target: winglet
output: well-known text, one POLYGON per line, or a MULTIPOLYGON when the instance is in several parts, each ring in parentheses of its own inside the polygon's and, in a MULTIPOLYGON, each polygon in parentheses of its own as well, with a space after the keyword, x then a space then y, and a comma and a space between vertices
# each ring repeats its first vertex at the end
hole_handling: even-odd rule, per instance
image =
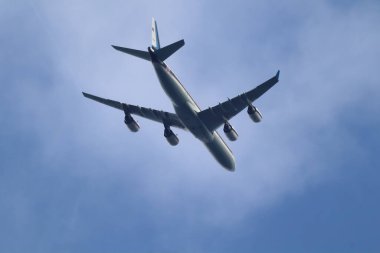
POLYGON ((277 82, 279 80, 280 70, 278 70, 276 74, 276 77, 275 75, 277 82))

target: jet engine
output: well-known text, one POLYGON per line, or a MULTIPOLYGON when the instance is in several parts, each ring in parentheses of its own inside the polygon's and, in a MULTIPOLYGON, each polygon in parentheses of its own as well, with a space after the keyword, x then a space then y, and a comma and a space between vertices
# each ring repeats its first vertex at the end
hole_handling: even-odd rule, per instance
POLYGON ((126 113, 124 120, 124 122, 130 130, 130 131, 135 132, 137 132, 139 129, 140 128, 138 124, 133 118, 131 115, 127 114, 126 113))
POLYGON ((238 139, 238 135, 235 129, 227 122, 224 125, 224 126, 223 130, 225 134, 230 141, 234 141, 238 139))
POLYGON ((249 105, 248 108, 247 112, 250 117, 255 123, 259 123, 262 119, 262 115, 261 114, 255 106, 251 105, 249 105))
POLYGON ((128 106, 127 105, 123 103, 122 105, 123 109, 125 115, 124 122, 130 130, 130 131, 135 132, 139 131, 140 128, 138 124, 133 118, 130 114, 128 110, 128 106))
POLYGON ((179 140, 176 134, 174 134, 174 132, 169 128, 165 128, 164 133, 164 135, 166 139, 170 145, 174 146, 178 145, 179 141, 179 140))

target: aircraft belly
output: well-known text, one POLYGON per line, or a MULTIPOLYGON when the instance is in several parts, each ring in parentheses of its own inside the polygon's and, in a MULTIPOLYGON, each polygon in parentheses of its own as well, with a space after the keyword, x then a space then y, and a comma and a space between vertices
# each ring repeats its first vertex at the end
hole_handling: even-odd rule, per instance
POLYGON ((190 132, 197 138, 203 142, 209 151, 220 164, 227 169, 234 172, 235 166, 235 159, 231 151, 220 136, 216 131, 210 132, 200 119, 195 112, 195 115, 188 112, 182 108, 175 107, 175 111, 183 123, 190 132))
POLYGON ((199 118, 197 114, 193 109, 191 106, 191 104, 187 102, 188 103, 183 103, 179 105, 175 105, 174 108, 176 112, 176 113, 186 127, 195 137, 199 139, 203 142, 209 142, 213 140, 213 133, 209 131, 203 123, 199 118))
POLYGON ((171 100, 173 104, 177 105, 188 99, 188 97, 187 93, 183 88, 178 82, 176 79, 171 76, 160 66, 156 66, 156 63, 155 65, 155 70, 161 85, 163 89, 167 95, 171 100))
POLYGON ((165 92, 171 100, 177 115, 181 121, 193 135, 204 143, 209 151, 222 166, 231 171, 234 171, 235 167, 235 160, 231 151, 220 136, 216 131, 212 132, 208 129, 198 115, 200 110, 193 100, 177 79, 172 75, 162 65, 157 63, 153 63, 157 75, 161 85, 165 92))
POLYGON ((228 147, 224 142, 217 132, 214 132, 214 137, 213 141, 206 143, 204 143, 210 152, 214 157, 222 166, 231 171, 235 171, 235 159, 231 151, 228 147))
POLYGON ((197 138, 204 142, 210 142, 213 138, 213 134, 207 128, 200 119, 196 113, 199 112, 199 108, 195 104, 195 103, 182 86, 177 79, 170 75, 166 69, 158 64, 154 64, 155 70, 161 85, 165 92, 171 100, 175 109, 176 113, 188 130, 197 138))

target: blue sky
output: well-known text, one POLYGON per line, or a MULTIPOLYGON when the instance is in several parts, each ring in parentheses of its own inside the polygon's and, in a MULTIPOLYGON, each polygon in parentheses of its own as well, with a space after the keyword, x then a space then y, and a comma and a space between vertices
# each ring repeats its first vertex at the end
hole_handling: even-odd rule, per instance
POLYGON ((60 1, 0 1, 0 67, 0 113, 1 117, 0 132, 0 252, 330 252, 379 252, 380 214, 379 194, 380 92, 378 77, 380 46, 380 5, 378 1, 237 1, 231 2, 209 1, 60 1), (82 98, 83 91, 134 104, 173 111, 169 100, 164 94, 149 63, 120 53, 110 48, 111 44, 143 49, 150 45, 150 24, 152 15, 157 19, 161 46, 184 38, 187 45, 166 61, 202 108, 206 108, 255 86, 281 70, 280 83, 254 104, 263 112, 263 123, 253 124, 244 112, 231 121, 241 137, 238 141, 230 144, 237 161, 235 173, 230 173, 220 167, 199 141, 187 133, 177 129, 181 144, 174 148, 166 143, 161 125, 140 118, 141 132, 131 134, 123 124, 123 113, 82 98))

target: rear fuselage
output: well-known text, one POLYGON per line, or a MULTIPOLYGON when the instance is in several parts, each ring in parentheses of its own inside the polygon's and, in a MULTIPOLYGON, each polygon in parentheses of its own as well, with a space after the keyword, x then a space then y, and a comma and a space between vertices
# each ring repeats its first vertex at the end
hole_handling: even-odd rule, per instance
POLYGON ((220 136, 216 131, 210 131, 198 116, 198 114, 201 110, 190 95, 186 90, 178 79, 165 63, 158 59, 154 52, 151 48, 148 48, 156 74, 164 91, 170 99, 174 107, 175 112, 186 127, 195 137, 203 142, 211 153, 220 164, 227 169, 233 171, 235 167, 235 160, 232 152, 220 136))

